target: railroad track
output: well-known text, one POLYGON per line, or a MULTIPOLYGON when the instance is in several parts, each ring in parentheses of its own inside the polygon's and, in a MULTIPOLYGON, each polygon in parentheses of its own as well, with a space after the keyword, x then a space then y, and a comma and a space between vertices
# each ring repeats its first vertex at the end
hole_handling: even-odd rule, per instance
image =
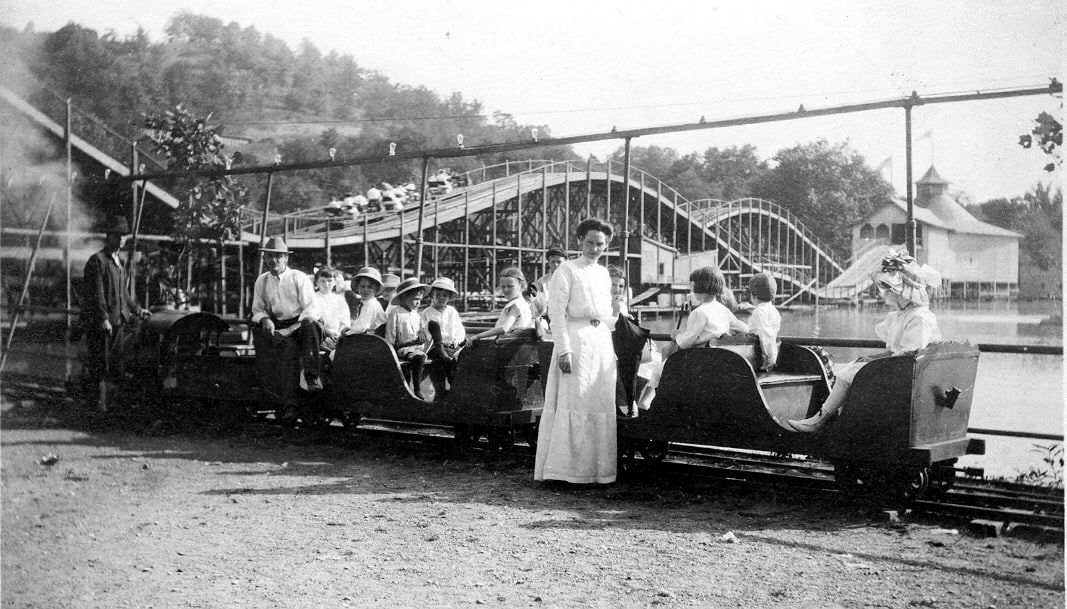
MULTIPOLYGON (((834 479, 832 464, 808 458, 672 443, 667 457, 661 460, 636 457, 625 461, 626 466, 638 470, 655 468, 657 476, 716 479, 722 483, 766 487, 787 487, 821 493, 841 493, 834 479)), ((954 487, 939 496, 910 503, 908 507, 914 512, 933 514, 955 518, 1032 525, 1062 531, 1064 527, 1064 490, 958 476, 954 487)), ((418 442, 443 448, 457 443, 449 428, 390 421, 366 421, 353 432, 338 424, 315 426, 316 435, 339 438, 363 437, 418 442)), ((3 392, 5 399, 73 403, 60 382, 38 380, 25 376, 4 378, 3 392)), ((518 443, 507 452, 521 462, 532 462, 534 450, 526 444, 518 443)), ((873 508, 901 509, 900 501, 890 500, 881 505, 876 501, 866 503, 873 508)), ((479 441, 465 447, 481 451, 490 451, 488 441, 479 441)), ((278 425, 268 416, 259 418, 259 425, 275 429, 278 425)))

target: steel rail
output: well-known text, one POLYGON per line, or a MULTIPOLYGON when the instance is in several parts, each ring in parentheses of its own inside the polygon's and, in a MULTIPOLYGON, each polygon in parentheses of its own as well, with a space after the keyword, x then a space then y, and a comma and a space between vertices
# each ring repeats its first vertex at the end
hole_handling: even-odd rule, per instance
POLYGON ((766 123, 893 108, 909 108, 922 105, 996 99, 1025 96, 1062 93, 1062 84, 1052 78, 1049 85, 962 94, 935 94, 920 97, 914 90, 910 96, 879 101, 806 109, 802 104, 797 110, 735 118, 707 121, 702 118, 697 122, 624 130, 614 128, 610 131, 565 137, 532 138, 528 140, 460 147, 454 147, 364 156, 338 161, 317 161, 241 167, 228 169, 203 170, 187 172, 159 172, 135 174, 112 178, 118 180, 152 180, 164 177, 198 175, 207 177, 315 169, 361 165, 373 163, 430 158, 457 158, 543 147, 560 146, 607 140, 635 138, 645 136, 766 123))

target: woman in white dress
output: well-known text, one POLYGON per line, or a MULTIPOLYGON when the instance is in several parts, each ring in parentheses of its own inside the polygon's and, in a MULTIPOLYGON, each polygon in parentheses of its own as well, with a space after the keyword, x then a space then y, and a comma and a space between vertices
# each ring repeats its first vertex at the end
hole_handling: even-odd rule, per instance
POLYGON ((556 480, 574 483, 610 483, 616 481, 617 453, 615 396, 617 371, 611 332, 614 325, 609 271, 597 262, 606 249, 613 233, 611 225, 594 217, 581 221, 576 230, 582 257, 562 263, 553 275, 549 285, 548 304, 554 342, 553 363, 548 375, 544 407, 539 425, 534 476, 535 480, 556 480))

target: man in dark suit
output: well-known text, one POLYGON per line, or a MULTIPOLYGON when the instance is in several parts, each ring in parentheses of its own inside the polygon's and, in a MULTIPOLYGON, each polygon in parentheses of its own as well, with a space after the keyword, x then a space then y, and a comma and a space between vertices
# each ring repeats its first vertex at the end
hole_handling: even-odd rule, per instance
MULTIPOLYGON (((126 333, 135 318, 147 318, 152 314, 141 308, 126 287, 126 273, 118 255, 130 230, 124 217, 112 217, 105 228, 105 241, 103 249, 90 257, 85 266, 80 320, 85 332, 88 350, 86 361, 86 373, 94 389, 101 381, 115 382, 122 378, 126 333)), ((100 409, 106 409, 107 405, 101 402, 100 409)))

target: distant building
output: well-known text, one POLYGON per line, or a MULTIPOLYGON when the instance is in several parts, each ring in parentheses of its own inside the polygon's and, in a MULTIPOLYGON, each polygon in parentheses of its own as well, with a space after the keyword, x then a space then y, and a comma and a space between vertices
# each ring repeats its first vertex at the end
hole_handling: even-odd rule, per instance
MULTIPOLYGON (((917 181, 914 214, 916 222, 916 258, 920 264, 928 264, 941 273, 943 291, 955 298, 1016 297, 1019 289, 1019 241, 1022 235, 978 220, 946 193, 949 182, 939 176, 932 165, 924 176, 917 181)), ((904 246, 906 237, 907 206, 905 201, 896 199, 874 211, 853 227, 852 244, 853 259, 857 259, 865 252, 876 246, 904 246)))

